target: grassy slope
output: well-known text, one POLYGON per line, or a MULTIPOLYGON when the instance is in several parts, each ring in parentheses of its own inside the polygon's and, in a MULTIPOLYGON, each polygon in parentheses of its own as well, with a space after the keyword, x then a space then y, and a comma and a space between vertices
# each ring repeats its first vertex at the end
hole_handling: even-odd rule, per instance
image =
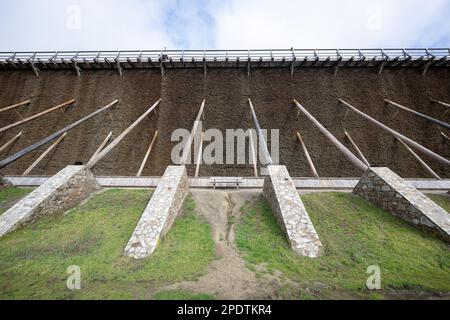
POLYGON ((427 194, 428 197, 448 212, 450 212, 450 195, 446 194, 427 194))
POLYGON ((214 246, 209 225, 197 217, 194 212, 195 206, 191 198, 186 201, 183 216, 178 218, 173 227, 152 257, 138 261, 122 256, 123 250, 148 201, 149 192, 145 190, 109 190, 92 197, 89 201, 64 215, 45 218, 34 224, 17 231, 0 240, 0 299, 72 299, 121 299, 151 297, 149 290, 159 283, 183 280, 191 280, 204 273, 209 263, 214 257, 214 246), (81 269, 81 291, 69 291, 66 287, 67 267, 71 265, 78 265, 81 269))
POLYGON ((441 241, 427 236, 386 212, 377 208, 355 195, 340 193, 321 193, 302 196, 308 211, 325 248, 325 254, 317 259, 298 257, 292 252, 275 219, 268 205, 264 200, 252 205, 247 205, 243 208, 244 214, 237 228, 237 246, 243 253, 246 260, 251 264, 265 264, 269 270, 278 269, 289 277, 306 285, 316 282, 330 285, 336 290, 363 291, 368 275, 366 271, 368 266, 377 265, 381 266, 382 287, 416 289, 435 291, 450 291, 450 253, 448 245, 441 241))
POLYGON ((5 188, 0 190, 0 214, 8 210, 12 205, 18 201, 23 197, 29 193, 33 191, 33 189, 29 188, 8 187, 10 188, 5 188))

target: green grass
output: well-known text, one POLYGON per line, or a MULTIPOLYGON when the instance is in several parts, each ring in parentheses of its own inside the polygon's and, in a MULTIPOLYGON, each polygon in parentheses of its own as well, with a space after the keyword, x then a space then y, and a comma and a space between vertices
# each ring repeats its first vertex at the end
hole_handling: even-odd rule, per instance
POLYGON ((131 299, 150 298, 149 289, 161 283, 195 279, 206 271, 207 266, 214 258, 214 247, 209 224, 197 217, 193 200, 189 197, 185 203, 182 216, 178 217, 170 231, 151 257, 143 260, 136 260, 123 256, 123 250, 131 235, 150 197, 149 191, 143 190, 116 190, 106 191, 91 197, 89 201, 63 215, 45 218, 6 236, 0 240, 0 299, 131 299), (69 265, 79 265, 81 270, 81 290, 69 291, 66 286, 67 277, 66 270, 69 265))
POLYGON ((33 189, 29 188, 9 187, 8 188, 0 189, 0 214, 4 213, 6 211, 13 205, 23 197, 33 191, 33 189))
POLYGON ((159 292, 154 295, 153 298, 155 300, 215 300, 215 296, 208 294, 195 294, 183 291, 162 291, 164 292, 159 292))
POLYGON ((428 197, 448 212, 450 212, 450 195, 446 194, 427 194, 427 198, 428 197))
POLYGON ((359 294, 374 295, 365 290, 366 281, 369 275, 365 273, 369 265, 380 265, 382 288, 408 289, 450 292, 450 255, 449 246, 439 240, 426 235, 386 212, 377 208, 358 196, 342 193, 319 193, 301 196, 324 246, 324 256, 314 259, 295 256, 267 204, 264 200, 243 207, 243 216, 237 227, 236 237, 237 245, 247 262, 255 265, 264 264, 269 272, 274 269, 280 270, 288 277, 304 285, 319 283, 328 285, 334 290, 352 291, 359 294))

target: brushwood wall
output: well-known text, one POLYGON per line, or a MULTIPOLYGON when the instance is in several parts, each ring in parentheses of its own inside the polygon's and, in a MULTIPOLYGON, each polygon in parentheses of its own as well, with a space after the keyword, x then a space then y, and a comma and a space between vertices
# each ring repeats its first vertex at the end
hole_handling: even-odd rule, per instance
MULTIPOLYGON (((376 68, 342 68, 336 76, 331 68, 298 68, 292 77, 287 69, 252 69, 249 78, 246 69, 208 69, 205 77, 202 69, 168 69, 162 78, 159 70, 143 69, 125 70, 121 78, 115 70, 84 70, 80 78, 71 70, 43 70, 38 78, 30 71, 0 71, 0 108, 33 97, 32 105, 16 108, 22 117, 27 117, 75 97, 76 103, 65 110, 51 113, 1 134, 0 146, 23 130, 22 137, 0 154, 1 160, 118 98, 119 104, 68 133, 67 137, 33 170, 32 175, 53 175, 67 165, 80 162, 85 164, 111 130, 116 137, 154 103, 158 98, 162 97, 157 116, 153 113, 136 128, 109 154, 92 169, 96 175, 117 176, 134 176, 137 171, 155 131, 160 133, 143 174, 147 176, 161 176, 171 161, 171 151, 176 142, 171 142, 171 133, 178 128, 191 129, 202 100, 206 99, 204 129, 217 128, 225 134, 226 129, 253 128, 247 100, 251 96, 262 129, 280 129, 280 163, 286 165, 292 177, 308 177, 312 175, 296 136, 297 131, 301 133, 321 177, 356 177, 362 175, 303 115, 297 116, 297 111, 291 102, 294 97, 340 140, 354 151, 349 142, 344 139, 344 128, 348 131, 372 165, 389 167, 402 177, 427 178, 428 174, 408 152, 393 137, 354 113, 350 112, 344 122, 345 109, 338 104, 337 98, 342 98, 382 122, 445 157, 450 158, 449 141, 442 138, 440 128, 401 110, 395 118, 396 109, 385 105, 383 99, 389 99, 431 116, 449 122, 449 114, 443 116, 446 107, 430 103, 430 98, 450 102, 450 70, 446 68, 432 69, 423 77, 418 69, 388 68, 379 76, 376 68)), ((201 176, 250 176, 254 173, 251 165, 202 165, 200 171, 201 176)), ((0 171, 4 175, 20 175, 46 148, 42 147, 0 171)), ((441 177, 450 178, 449 168, 424 155, 420 155, 441 177)), ((21 120, 13 109, 0 114, 0 127, 21 120)), ((189 165, 188 174, 193 175, 195 166, 189 165)))

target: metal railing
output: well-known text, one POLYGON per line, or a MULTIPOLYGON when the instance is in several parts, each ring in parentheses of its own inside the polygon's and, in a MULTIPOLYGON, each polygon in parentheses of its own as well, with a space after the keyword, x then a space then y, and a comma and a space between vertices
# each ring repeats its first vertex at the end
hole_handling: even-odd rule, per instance
POLYGON ((230 62, 245 63, 280 63, 313 62, 322 66, 332 66, 333 64, 346 63, 344 66, 354 63, 371 62, 405 62, 426 61, 442 62, 445 66, 450 59, 450 48, 440 48, 426 49, 422 48, 394 49, 269 49, 245 50, 134 50, 112 51, 70 51, 48 52, 0 52, 0 65, 5 68, 31 64, 52 67, 76 64, 107 66, 112 66, 123 63, 129 66, 143 66, 143 64, 167 64, 212 63, 226 63, 230 62))
POLYGON ((235 60, 245 61, 249 60, 256 61, 283 61, 302 60, 306 58, 308 60, 338 60, 341 58, 345 61, 352 58, 357 60, 366 59, 384 60, 403 59, 429 59, 433 57, 436 59, 446 58, 450 59, 450 48, 435 48, 433 49, 272 49, 250 50, 148 50, 134 51, 130 50, 118 51, 70 51, 48 52, 0 52, 0 62, 25 62, 29 61, 38 62, 80 62, 78 63, 101 61, 101 62, 110 61, 128 62, 128 59, 136 62, 149 59, 158 61, 161 56, 163 60, 186 61, 203 61, 203 59, 210 61, 237 61, 235 60))

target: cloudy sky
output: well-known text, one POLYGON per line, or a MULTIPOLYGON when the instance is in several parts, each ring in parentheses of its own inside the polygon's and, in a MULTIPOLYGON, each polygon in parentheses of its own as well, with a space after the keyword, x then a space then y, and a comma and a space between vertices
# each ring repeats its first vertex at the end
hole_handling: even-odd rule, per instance
POLYGON ((280 0, 129 0, 125 1, 105 0, 0 0, 0 51, 87 50, 140 49, 201 49, 304 48, 431 47, 450 47, 450 0, 280 0))

